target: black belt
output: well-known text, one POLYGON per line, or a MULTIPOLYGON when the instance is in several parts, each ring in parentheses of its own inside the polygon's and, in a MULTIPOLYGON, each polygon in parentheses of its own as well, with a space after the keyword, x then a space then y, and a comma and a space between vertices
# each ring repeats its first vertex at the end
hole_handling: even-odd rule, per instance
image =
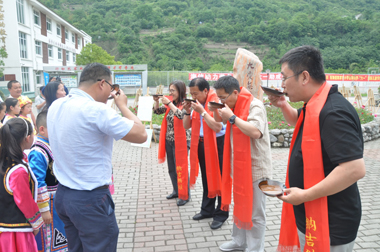
POLYGON ((99 187, 98 187, 92 190, 108 189, 109 187, 109 185, 104 185, 99 187))

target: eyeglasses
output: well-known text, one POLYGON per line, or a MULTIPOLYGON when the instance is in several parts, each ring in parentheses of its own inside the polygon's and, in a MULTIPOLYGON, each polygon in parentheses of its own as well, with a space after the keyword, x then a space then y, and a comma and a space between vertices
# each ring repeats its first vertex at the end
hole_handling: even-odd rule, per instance
POLYGON ((217 97, 221 100, 219 101, 224 101, 234 92, 230 93, 227 97, 223 98, 217 97))
POLYGON ((306 70, 303 70, 299 72, 298 73, 291 76, 285 78, 283 77, 281 78, 282 82, 284 82, 288 79, 299 75, 304 71, 306 70))
POLYGON ((177 91, 178 90, 173 89, 169 89, 169 93, 173 93, 177 91))
MULTIPOLYGON (((117 84, 112 84, 114 85, 110 84, 107 80, 104 80, 107 84, 111 86, 111 92, 115 90, 118 91, 119 89, 119 85, 117 84)), ((102 79, 97 79, 97 81, 102 81, 102 79)))

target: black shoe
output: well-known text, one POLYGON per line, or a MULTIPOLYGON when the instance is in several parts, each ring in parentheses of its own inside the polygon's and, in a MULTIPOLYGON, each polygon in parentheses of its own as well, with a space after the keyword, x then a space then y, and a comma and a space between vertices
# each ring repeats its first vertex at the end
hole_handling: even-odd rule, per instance
POLYGON ((172 193, 165 197, 168 199, 178 198, 178 194, 173 192, 172 193))
POLYGON ((211 224, 210 225, 211 230, 212 229, 216 229, 220 228, 223 224, 225 222, 221 222, 219 221, 213 220, 211 224))
POLYGON ((178 199, 177 202, 177 206, 182 206, 189 202, 189 199, 187 200, 178 199))
POLYGON ((212 216, 207 216, 203 215, 200 213, 197 214, 193 216, 193 220, 200 220, 208 218, 212 218, 212 216))

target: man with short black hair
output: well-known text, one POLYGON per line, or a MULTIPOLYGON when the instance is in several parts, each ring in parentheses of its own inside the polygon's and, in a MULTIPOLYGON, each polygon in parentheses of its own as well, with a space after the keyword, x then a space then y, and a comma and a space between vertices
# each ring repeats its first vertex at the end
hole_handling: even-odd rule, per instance
POLYGON ((142 143, 146 141, 147 135, 144 125, 127 107, 127 98, 122 90, 119 90, 120 95, 116 96, 112 82, 111 71, 104 65, 97 63, 91 63, 85 67, 81 75, 79 87, 71 90, 69 95, 54 102, 49 108, 47 121, 51 148, 55 156, 53 171, 60 184, 59 184, 55 198, 55 205, 59 216, 65 224, 65 229, 68 240, 69 251, 116 251, 118 234, 119 232, 114 211, 114 204, 108 187, 111 183, 112 167, 111 163, 113 140, 123 140, 135 143, 142 143), (106 105, 108 99, 111 94, 123 117, 114 110, 106 105))
POLYGON ((232 240, 219 246, 221 251, 233 251, 260 252, 264 251, 265 228, 266 224, 265 211, 266 197, 260 190, 258 186, 259 182, 263 179, 271 178, 272 174, 271 152, 270 147, 269 132, 267 120, 266 110, 263 103, 252 95, 246 88, 239 86, 238 80, 231 76, 223 76, 213 85, 221 102, 225 104, 225 108, 214 110, 214 117, 216 121, 222 121, 227 124, 225 139, 222 185, 222 209, 227 209, 231 203, 231 191, 233 186, 234 206, 234 221, 232 233, 232 240))
POLYGON ((297 110, 291 107, 284 96, 278 96, 268 95, 269 99, 274 106, 280 107, 286 120, 295 127, 289 155, 285 194, 279 198, 284 201, 281 222, 280 240, 278 251, 292 251, 300 247, 301 251, 323 251, 346 252, 353 250, 361 217, 361 204, 357 181, 365 176, 365 165, 363 159, 363 140, 360 122, 357 113, 353 107, 338 91, 337 85, 331 85, 326 82, 321 54, 319 50, 311 46, 302 46, 290 50, 281 58, 282 87, 291 102, 305 101, 304 107, 297 110))
POLYGON ((218 99, 214 90, 210 90, 209 83, 203 78, 195 78, 189 83, 190 93, 197 102, 187 102, 184 107, 187 112, 183 120, 185 129, 192 128, 190 154, 190 164, 191 168, 190 179, 190 185, 194 187, 195 180, 198 175, 199 165, 201 170, 203 194, 200 212, 193 216, 193 220, 199 220, 207 218, 213 218, 211 225, 211 229, 219 229, 227 219, 229 215, 228 211, 221 210, 221 194, 220 190, 223 159, 223 152, 225 128, 220 122, 215 122, 208 106, 209 102, 217 102, 218 99), (216 207, 216 199, 219 199, 216 207), (191 114, 191 107, 193 110, 191 114))

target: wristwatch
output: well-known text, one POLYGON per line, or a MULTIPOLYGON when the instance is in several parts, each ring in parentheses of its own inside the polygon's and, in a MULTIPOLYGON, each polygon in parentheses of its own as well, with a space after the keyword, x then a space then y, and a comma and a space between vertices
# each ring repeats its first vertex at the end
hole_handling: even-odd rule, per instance
POLYGON ((232 115, 229 119, 230 124, 233 125, 235 123, 236 115, 232 115))
POLYGON ((207 112, 205 110, 201 115, 203 118, 205 116, 207 112))

